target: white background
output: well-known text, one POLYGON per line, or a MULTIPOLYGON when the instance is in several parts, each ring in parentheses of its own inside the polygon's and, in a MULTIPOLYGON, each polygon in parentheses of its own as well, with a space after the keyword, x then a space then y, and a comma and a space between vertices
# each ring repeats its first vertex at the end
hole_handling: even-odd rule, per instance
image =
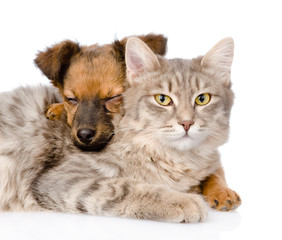
POLYGON ((281 104, 282 80, 281 76, 282 62, 282 9, 280 1, 226 1, 195 1, 155 1, 151 0, 133 1, 94 1, 50 0, 46 1, 10 0, 0 2, 0 92, 9 90, 20 85, 43 83, 49 82, 32 63, 37 51, 65 39, 75 40, 82 44, 109 43, 115 39, 134 34, 143 34, 152 32, 165 34, 168 38, 168 58, 176 57, 189 58, 204 54, 218 41, 227 36, 233 37, 235 42, 235 56, 232 69, 232 80, 236 98, 231 119, 231 133, 229 142, 221 148, 222 160, 229 185, 241 195, 244 204, 236 211, 231 213, 219 213, 211 210, 207 221, 197 224, 173 224, 115 218, 60 214, 40 213, 0 213, 0 239, 138 239, 255 239, 259 237, 270 239, 282 239, 281 228, 282 201, 281 188, 281 145, 282 123, 281 104))

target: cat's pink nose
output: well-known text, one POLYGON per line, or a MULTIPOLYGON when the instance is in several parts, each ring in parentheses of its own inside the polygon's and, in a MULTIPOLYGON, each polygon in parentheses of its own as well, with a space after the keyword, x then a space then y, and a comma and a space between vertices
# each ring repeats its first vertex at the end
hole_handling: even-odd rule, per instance
POLYGON ((192 124, 194 124, 194 122, 193 121, 185 120, 183 121, 177 122, 181 125, 182 125, 185 131, 188 132, 189 129, 192 124))

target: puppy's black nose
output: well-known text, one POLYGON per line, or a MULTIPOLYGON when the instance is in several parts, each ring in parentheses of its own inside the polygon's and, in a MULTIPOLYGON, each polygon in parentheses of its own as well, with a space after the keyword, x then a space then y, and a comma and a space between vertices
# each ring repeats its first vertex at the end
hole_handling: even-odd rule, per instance
POLYGON ((81 142, 88 144, 91 142, 96 133, 96 131, 92 129, 84 128, 86 129, 79 129, 77 132, 77 136, 81 142))

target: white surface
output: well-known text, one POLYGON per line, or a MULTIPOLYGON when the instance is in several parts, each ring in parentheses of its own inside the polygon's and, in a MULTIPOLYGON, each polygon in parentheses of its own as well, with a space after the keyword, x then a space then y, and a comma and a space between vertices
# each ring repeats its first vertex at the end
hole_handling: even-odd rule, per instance
POLYGON ((38 239, 42 240, 57 239, 66 239, 70 240, 79 239, 126 239, 130 240, 159 239, 212 239, 218 239, 223 236, 228 232, 236 230, 240 224, 241 218, 240 214, 236 212, 230 213, 220 213, 212 211, 208 220, 204 223, 190 224, 180 224, 160 223, 151 221, 133 220, 117 218, 78 215, 41 213, 31 214, 24 213, 22 214, 9 213, 0 215, 1 225, 0 239, 38 239), (13 225, 13 230, 10 229, 13 225))
POLYGON ((281 228, 281 171, 282 149, 281 138, 282 131, 281 96, 282 81, 281 72, 282 64, 281 60, 282 48, 281 24, 282 20, 280 1, 186 1, 93 1, 23 1, 0 1, 0 91, 9 90, 21 84, 34 84, 48 81, 32 63, 37 51, 65 39, 72 39, 84 44, 112 42, 115 37, 121 38, 133 34, 143 34, 151 32, 164 33, 168 38, 168 57, 177 57, 190 58, 206 52, 219 40, 230 35, 235 39, 235 57, 232 69, 232 80, 236 98, 231 120, 231 134, 229 143, 221 148, 222 160, 229 185, 241 195, 244 204, 234 213, 220 213, 211 211, 206 222, 198 224, 172 224, 103 217, 42 213, 0 213, 0 240, 21 239, 183 239, 256 239, 260 237, 270 239, 282 239, 281 228))

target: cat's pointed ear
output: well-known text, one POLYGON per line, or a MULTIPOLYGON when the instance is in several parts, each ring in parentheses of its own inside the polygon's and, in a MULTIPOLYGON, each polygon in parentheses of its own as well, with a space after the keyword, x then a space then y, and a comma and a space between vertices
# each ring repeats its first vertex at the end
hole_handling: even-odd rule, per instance
POLYGON ((125 58, 127 70, 127 76, 129 81, 132 82, 134 78, 135 77, 145 72, 152 71, 156 70, 160 65, 160 64, 157 57, 156 56, 152 51, 143 41, 138 38, 134 37, 130 37, 127 42, 125 52, 125 58))
POLYGON ((230 73, 234 52, 234 42, 232 38, 225 38, 218 42, 203 58, 201 62, 201 65, 205 67, 210 67, 214 68, 218 71, 221 71, 226 73, 230 73))

